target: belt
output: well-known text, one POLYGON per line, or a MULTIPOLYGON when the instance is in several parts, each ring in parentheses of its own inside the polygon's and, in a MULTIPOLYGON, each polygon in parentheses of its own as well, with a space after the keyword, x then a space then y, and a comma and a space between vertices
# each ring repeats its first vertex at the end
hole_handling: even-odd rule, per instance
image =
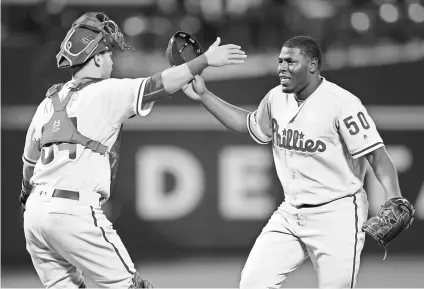
POLYGON ((310 208, 319 207, 327 204, 331 202, 333 201, 331 201, 329 202, 317 204, 303 204, 295 207, 298 208, 310 208))
POLYGON ((76 191, 61 189, 57 189, 49 187, 38 186, 34 186, 31 195, 35 194, 34 195, 42 197, 45 201, 49 201, 53 198, 57 198, 71 200, 76 201, 82 205, 91 205, 96 206, 101 205, 106 198, 101 196, 99 192, 92 191, 86 190, 76 191))
POLYGON ((52 197, 55 197, 68 199, 75 200, 79 200, 80 194, 79 196, 79 192, 75 191, 64 190, 60 189, 55 189, 52 195, 52 197))
POLYGON ((348 196, 344 196, 340 198, 339 198, 326 202, 318 204, 303 204, 295 207, 298 208, 310 208, 319 207, 333 202, 344 198, 354 196, 352 195, 346 195, 348 196))

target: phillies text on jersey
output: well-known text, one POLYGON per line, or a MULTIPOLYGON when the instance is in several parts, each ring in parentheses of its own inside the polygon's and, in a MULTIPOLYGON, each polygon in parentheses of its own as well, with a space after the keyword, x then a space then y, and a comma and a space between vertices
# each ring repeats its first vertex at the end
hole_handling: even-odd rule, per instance
POLYGON ((358 98, 346 90, 323 78, 322 84, 299 106, 293 94, 283 93, 280 85, 270 90, 260 104, 257 110, 249 114, 247 120, 248 131, 254 140, 262 145, 272 142, 273 154, 277 173, 284 190, 286 201, 296 206, 304 204, 321 204, 353 194, 362 188, 367 162, 362 156, 384 145, 373 120, 358 98))

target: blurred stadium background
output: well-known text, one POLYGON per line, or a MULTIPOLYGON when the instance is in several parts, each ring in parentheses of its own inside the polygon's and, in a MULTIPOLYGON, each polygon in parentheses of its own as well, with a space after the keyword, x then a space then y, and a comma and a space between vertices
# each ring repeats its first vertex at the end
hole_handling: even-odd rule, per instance
MULTIPOLYGON (((367 237, 357 287, 424 287, 424 111, 423 75, 424 61, 424 0, 116 0, 1 0, 1 7, 1 137, 1 212, 1 287, 41 287, 26 251, 18 200, 21 177, 21 158, 26 130, 37 105, 52 84, 65 81, 70 77, 67 72, 56 69, 55 58, 59 45, 73 20, 87 11, 103 11, 116 21, 135 50, 124 54, 115 53, 115 77, 146 77, 167 67, 164 51, 170 36, 177 30, 191 31, 206 49, 219 35, 224 43, 239 43, 249 56, 244 65, 217 69, 208 68, 204 73, 209 89, 232 103, 254 109, 268 90, 278 84, 276 72, 278 53, 284 41, 292 36, 304 34, 315 37, 321 45, 325 56, 323 75, 354 93, 360 98, 374 118, 398 170, 403 194, 416 206, 416 223, 404 234, 390 244, 388 260, 382 261, 384 251, 367 237)), ((170 100, 156 103, 152 112, 147 118, 133 119, 124 126, 121 160, 115 189, 105 209, 141 273, 159 287, 237 287, 241 269, 256 237, 272 212, 283 199, 281 187, 276 178, 269 147, 256 145, 253 141, 228 132, 199 106, 178 92, 170 100)), ((310 262, 306 262, 288 281, 287 287, 317 287, 316 278, 310 262)), ((366 178, 366 188, 369 192, 370 214, 375 214, 383 201, 383 194, 374 176, 370 172, 366 178)))

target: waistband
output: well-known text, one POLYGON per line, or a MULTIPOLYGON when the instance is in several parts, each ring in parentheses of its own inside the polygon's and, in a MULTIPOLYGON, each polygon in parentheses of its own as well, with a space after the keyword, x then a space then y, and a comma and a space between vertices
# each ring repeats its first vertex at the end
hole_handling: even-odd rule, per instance
MULTIPOLYGON (((360 189, 354 193, 342 196, 338 198, 333 199, 328 201, 316 204, 296 204, 292 202, 289 201, 288 203, 292 206, 298 209, 305 208, 313 208, 323 206, 331 203, 345 198, 352 197, 355 195, 357 195, 366 192, 362 189, 360 189)), ((291 200, 290 196, 286 199, 291 200)))
POLYGON ((59 198, 77 201, 80 204, 98 206, 100 206, 103 199, 99 193, 92 191, 75 191, 59 189, 45 187, 39 186, 34 186, 32 192, 31 190, 31 195, 42 197, 45 201, 49 201, 53 198, 59 198))

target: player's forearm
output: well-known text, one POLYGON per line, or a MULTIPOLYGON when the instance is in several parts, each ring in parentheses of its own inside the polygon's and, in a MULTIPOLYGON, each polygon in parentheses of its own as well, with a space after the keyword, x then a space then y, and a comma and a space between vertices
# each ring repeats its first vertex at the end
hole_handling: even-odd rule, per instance
POLYGON ((161 75, 162 79, 162 83, 164 88, 167 93, 172 94, 180 89, 192 79, 193 79, 194 75, 200 75, 204 69, 208 66, 208 62, 205 55, 202 55, 187 63, 169 68, 163 71, 161 75))
POLYGON ((393 163, 387 153, 384 147, 383 147, 374 151, 367 155, 368 160, 373 169, 374 173, 376 177, 379 181, 386 193, 387 200, 394 197, 401 197, 401 193, 399 184, 397 171, 393 163))
POLYGON ((31 166, 25 163, 23 165, 23 179, 28 182, 29 182, 29 181, 33 175, 34 171, 34 166, 31 166))
POLYGON ((231 104, 226 102, 215 95, 211 92, 207 90, 201 97, 200 100, 201 104, 217 119, 226 127, 230 130, 237 133, 244 134, 248 134, 246 122, 249 111, 243 109, 231 104))

